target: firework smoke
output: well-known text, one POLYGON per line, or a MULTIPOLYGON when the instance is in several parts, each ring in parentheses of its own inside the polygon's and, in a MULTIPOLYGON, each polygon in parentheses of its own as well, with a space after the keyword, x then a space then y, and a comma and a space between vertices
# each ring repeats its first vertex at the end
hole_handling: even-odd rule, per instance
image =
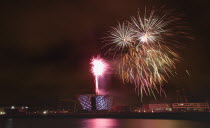
POLYGON ((155 89, 159 94, 163 93, 166 94, 162 88, 163 82, 167 82, 167 78, 173 75, 173 72, 176 68, 176 62, 179 61, 180 56, 177 54, 176 49, 179 42, 173 38, 177 38, 185 36, 188 34, 182 31, 186 29, 181 23, 181 18, 175 17, 168 11, 164 11, 160 9, 162 11, 157 11, 153 9, 148 11, 146 9, 143 15, 138 14, 137 17, 131 17, 131 21, 127 21, 120 24, 119 23, 117 27, 113 27, 109 35, 110 42, 104 46, 111 46, 107 51, 118 59, 118 72, 123 82, 127 82, 134 83, 136 88, 137 93, 143 95, 143 93, 147 95, 153 95, 155 98, 154 91, 155 89))
POLYGON ((99 87, 99 83, 98 80, 99 82, 99 77, 103 76, 106 71, 107 67, 108 67, 107 64, 102 58, 98 57, 96 58, 91 59, 91 71, 93 74, 95 78, 95 92, 98 96, 100 93, 99 87))

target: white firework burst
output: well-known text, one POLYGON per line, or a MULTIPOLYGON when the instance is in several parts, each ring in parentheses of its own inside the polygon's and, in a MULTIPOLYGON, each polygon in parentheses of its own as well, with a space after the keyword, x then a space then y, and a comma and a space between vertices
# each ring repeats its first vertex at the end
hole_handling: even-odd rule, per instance
POLYGON ((151 10, 148 15, 146 12, 146 10, 144 15, 145 16, 141 17, 138 12, 137 18, 133 17, 131 17, 131 21, 129 25, 131 29, 134 34, 136 39, 141 43, 152 43, 163 40, 162 39, 162 33, 164 33, 168 31, 168 29, 166 29, 166 26, 172 21, 166 21, 165 18, 167 14, 167 13, 161 17, 154 15, 156 11, 155 10, 151 10))
POLYGON ((113 29, 110 34, 110 36, 112 44, 115 44, 115 48, 117 48, 119 50, 123 50, 124 48, 128 48, 131 44, 135 36, 134 37, 133 33, 126 23, 123 22, 122 24, 119 23, 117 27, 113 27, 112 29, 113 29))

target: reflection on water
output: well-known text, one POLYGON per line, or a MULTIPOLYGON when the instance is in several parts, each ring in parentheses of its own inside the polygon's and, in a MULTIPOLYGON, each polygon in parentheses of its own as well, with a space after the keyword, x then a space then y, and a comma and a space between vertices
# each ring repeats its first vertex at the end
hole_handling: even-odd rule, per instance
POLYGON ((117 119, 105 119, 101 118, 103 119, 86 119, 82 121, 82 124, 84 128, 113 128, 117 127, 118 123, 117 119))
POLYGON ((7 119, 4 125, 5 125, 5 128, 13 128, 13 119, 11 118, 9 119, 7 119))
POLYGON ((210 122, 204 121, 196 121, 176 120, 172 120, 144 119, 105 119, 101 118, 89 119, 80 119, 60 118, 32 118, 30 119, 0 119, 0 128, 210 128, 210 122))
POLYGON ((135 127, 142 128, 193 128, 195 127, 191 127, 190 124, 191 124, 190 121, 184 121, 168 120, 160 120, 144 119, 130 119, 127 121, 123 122, 123 127, 130 128, 137 128, 135 127), (182 122, 185 122, 183 126, 183 123, 182 122), (188 126, 184 125, 187 124, 188 126))
POLYGON ((120 127, 125 128, 210 128, 210 123, 208 122, 199 122, 193 121, 175 120, 169 120, 145 119, 86 119, 82 121, 82 123, 81 127, 84 128, 122 128, 120 127))

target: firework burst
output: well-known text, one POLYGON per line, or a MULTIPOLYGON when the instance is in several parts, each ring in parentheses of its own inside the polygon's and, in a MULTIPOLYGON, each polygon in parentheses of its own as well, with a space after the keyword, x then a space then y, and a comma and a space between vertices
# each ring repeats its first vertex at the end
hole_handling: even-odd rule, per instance
POLYGON ((138 13, 137 17, 131 17, 131 21, 124 22, 116 27, 112 28, 112 30, 109 37, 111 41, 107 44, 112 46, 108 49, 109 53, 113 53, 117 54, 118 63, 118 72, 123 82, 127 82, 134 83, 136 88, 137 93, 142 95, 144 94, 149 95, 153 95, 155 98, 154 89, 158 94, 165 93, 162 88, 163 82, 167 82, 167 78, 173 75, 173 72, 176 68, 176 63, 180 58, 176 51, 175 47, 178 41, 172 39, 176 36, 184 36, 187 34, 180 30, 185 27, 179 24, 181 19, 173 16, 169 11, 165 11, 159 12, 153 9, 147 12, 146 10, 142 16, 138 13), (121 54, 118 55, 119 50, 121 54))
POLYGON ((114 47, 119 49, 118 50, 122 49, 127 48, 132 44, 129 43, 131 43, 134 37, 133 33, 129 27, 124 23, 121 24, 123 25, 119 24, 117 28, 111 28, 114 30, 109 34, 111 34, 112 42, 112 44, 117 45, 114 47))
POLYGON ((102 58, 99 57, 91 59, 91 71, 93 74, 95 78, 95 92, 98 96, 100 94, 99 85, 98 83, 99 77, 103 76, 106 71, 108 66, 107 64, 102 58))

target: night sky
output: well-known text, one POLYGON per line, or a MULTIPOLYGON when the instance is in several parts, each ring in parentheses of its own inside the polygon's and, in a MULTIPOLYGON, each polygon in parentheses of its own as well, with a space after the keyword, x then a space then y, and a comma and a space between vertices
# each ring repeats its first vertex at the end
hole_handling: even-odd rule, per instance
MULTIPOLYGON (((90 71, 90 67, 89 63, 91 58, 99 54, 103 55, 102 44, 102 39, 110 29, 110 26, 117 26, 117 21, 121 22, 127 19, 131 16, 135 16, 138 8, 143 8, 147 5, 156 6, 157 1, 153 0, 100 0, 72 0, 68 1, 63 0, 59 1, 51 0, 19 0, 15 1, 0 2, 0 55, 1 59, 0 64, 0 104, 4 105, 9 104, 44 104, 57 102, 61 99, 70 99, 80 94, 94 93, 94 79, 90 71)), ((174 96, 176 90, 184 88, 186 95, 190 97, 199 97, 203 99, 210 99, 210 72, 209 68, 210 62, 210 44, 209 40, 210 26, 210 10, 209 6, 210 2, 207 0, 200 0, 196 1, 190 0, 166 0, 160 3, 166 5, 171 8, 175 9, 186 17, 185 18, 192 30, 190 32, 194 39, 184 43, 185 49, 180 53, 184 61, 178 64, 178 68, 180 75, 170 80, 165 85, 165 89, 169 98, 174 96), (190 77, 186 75, 186 68, 190 73, 190 77)), ((139 102, 140 98, 134 93, 134 89, 132 85, 123 85, 117 76, 112 73, 105 77, 106 87, 102 87, 105 92, 133 102, 139 102)))

